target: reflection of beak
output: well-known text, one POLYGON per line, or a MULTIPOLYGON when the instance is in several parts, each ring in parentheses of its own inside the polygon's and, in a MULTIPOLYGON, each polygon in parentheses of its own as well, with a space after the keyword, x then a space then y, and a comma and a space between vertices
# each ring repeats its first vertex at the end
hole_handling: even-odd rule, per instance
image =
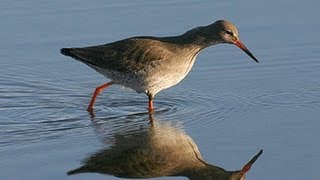
POLYGON ((244 174, 249 171, 252 165, 259 157, 263 152, 263 150, 261 150, 257 153, 259 154, 257 154, 245 165, 241 171, 243 174, 244 174))
POLYGON ((234 43, 234 44, 244 51, 244 52, 252 58, 255 62, 259 63, 259 62, 247 48, 247 47, 239 40, 234 43))

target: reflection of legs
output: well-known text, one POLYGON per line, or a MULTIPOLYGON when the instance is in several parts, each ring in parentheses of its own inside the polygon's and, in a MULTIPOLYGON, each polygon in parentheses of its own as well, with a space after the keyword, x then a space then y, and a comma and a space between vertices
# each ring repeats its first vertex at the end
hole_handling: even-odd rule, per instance
POLYGON ((148 109, 149 113, 153 112, 154 109, 153 104, 153 98, 154 96, 150 94, 148 94, 149 101, 148 102, 148 109))
POLYGON ((154 123, 154 117, 153 113, 149 113, 149 122, 151 127, 153 127, 154 123))
POLYGON ((95 102, 96 98, 103 90, 113 84, 111 83, 113 82, 109 82, 109 83, 104 84, 96 88, 91 100, 89 105, 87 109, 87 111, 92 112, 93 110, 93 106, 95 102))

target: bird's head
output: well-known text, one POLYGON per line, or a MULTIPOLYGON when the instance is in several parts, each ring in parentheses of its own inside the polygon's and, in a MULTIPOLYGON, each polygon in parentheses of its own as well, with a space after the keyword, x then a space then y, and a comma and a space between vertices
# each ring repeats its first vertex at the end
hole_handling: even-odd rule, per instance
POLYGON ((212 42, 213 43, 224 43, 233 44, 237 46, 241 49, 255 61, 258 63, 259 62, 248 49, 240 40, 238 31, 234 24, 231 23, 231 22, 224 20, 219 20, 214 23, 210 25, 205 28, 205 31, 208 37, 209 35, 212 42))

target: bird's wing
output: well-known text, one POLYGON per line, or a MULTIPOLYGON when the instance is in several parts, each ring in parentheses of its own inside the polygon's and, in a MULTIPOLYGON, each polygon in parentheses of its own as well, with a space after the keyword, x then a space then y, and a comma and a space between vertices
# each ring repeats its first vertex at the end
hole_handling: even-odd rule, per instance
POLYGON ((130 38, 127 39, 108 44, 81 48, 65 48, 61 49, 61 53, 81 61, 91 66, 97 66, 97 67, 116 71, 120 72, 137 71, 142 69, 156 61, 160 61, 165 60, 167 56, 171 55, 169 48, 162 42, 158 40, 149 38, 130 38))

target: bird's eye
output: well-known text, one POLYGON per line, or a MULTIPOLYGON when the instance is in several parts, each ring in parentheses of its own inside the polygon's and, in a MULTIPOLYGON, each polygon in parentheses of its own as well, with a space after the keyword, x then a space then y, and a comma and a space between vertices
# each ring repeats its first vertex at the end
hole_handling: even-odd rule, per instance
POLYGON ((233 36, 233 34, 230 30, 226 30, 225 33, 230 36, 233 36))

